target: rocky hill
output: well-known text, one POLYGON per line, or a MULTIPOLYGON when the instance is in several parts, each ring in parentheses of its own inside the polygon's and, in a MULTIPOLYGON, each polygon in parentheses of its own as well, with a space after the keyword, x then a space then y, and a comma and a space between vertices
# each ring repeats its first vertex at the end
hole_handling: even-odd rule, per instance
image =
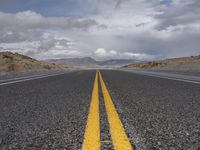
POLYGON ((7 51, 5 52, 0 52, 0 73, 3 74, 8 73, 12 73, 26 71, 32 71, 45 70, 58 69, 62 69, 68 67, 65 65, 57 64, 45 62, 43 61, 39 61, 30 57, 16 53, 12 53, 12 52, 7 51))
POLYGON ((146 63, 132 64, 128 65, 122 67, 124 68, 135 69, 140 69, 157 70, 163 70, 180 71, 189 71, 200 72, 200 55, 196 56, 185 57, 175 58, 167 59, 159 61, 146 62, 146 63))

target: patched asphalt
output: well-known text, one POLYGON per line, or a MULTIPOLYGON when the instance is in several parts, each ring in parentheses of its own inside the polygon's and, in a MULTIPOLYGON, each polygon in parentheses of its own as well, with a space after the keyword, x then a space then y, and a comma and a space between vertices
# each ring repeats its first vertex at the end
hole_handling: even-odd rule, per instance
MULTIPOLYGON (((0 86, 0 150, 9 150, 18 149, 22 150, 59 149, 76 150, 81 149, 85 130, 95 74, 95 70, 89 70, 85 71, 75 71, 70 73, 38 79, 23 82, 0 86)), ((132 145, 138 150, 191 150, 200 150, 200 85, 196 84, 152 77, 119 71, 107 70, 101 72, 123 125, 132 145)), ((99 90, 100 100, 101 142, 101 149, 113 149, 108 125, 102 93, 99 90)))

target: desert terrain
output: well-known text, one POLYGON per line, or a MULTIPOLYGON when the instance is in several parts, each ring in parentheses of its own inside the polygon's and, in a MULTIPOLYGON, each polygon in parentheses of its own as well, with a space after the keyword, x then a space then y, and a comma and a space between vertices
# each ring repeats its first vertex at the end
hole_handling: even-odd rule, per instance
POLYGON ((190 73, 200 73, 200 55, 196 56, 192 56, 186 57, 174 58, 157 61, 146 62, 144 63, 132 64, 121 67, 124 69, 142 70, 159 71, 175 72, 190 73))
POLYGON ((39 61, 30 57, 21 54, 15 53, 14 53, 6 51, 7 52, 0 52, 0 75, 11 74, 11 73, 28 72, 40 71, 51 70, 56 70, 65 69, 69 67, 69 66, 62 64, 49 63, 44 61, 39 61))

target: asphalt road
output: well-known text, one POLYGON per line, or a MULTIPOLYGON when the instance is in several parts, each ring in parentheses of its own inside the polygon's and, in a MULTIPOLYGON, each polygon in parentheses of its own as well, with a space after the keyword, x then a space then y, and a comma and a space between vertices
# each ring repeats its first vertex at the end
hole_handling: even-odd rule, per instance
MULTIPOLYGON (((0 87, 0 150, 9 150, 18 149, 23 150, 58 149, 76 150, 81 149, 83 142, 89 111, 95 75, 95 70, 88 70, 86 71, 76 71, 64 74, 20 82, 2 85, 0 87)), ((101 72, 102 75, 123 126, 132 146, 136 150, 155 150, 159 149, 182 150, 200 150, 200 85, 198 84, 159 78, 126 72, 107 70, 101 72)), ((102 90, 99 83, 99 96, 101 144, 101 149, 113 149, 113 145, 108 122, 102 90)))

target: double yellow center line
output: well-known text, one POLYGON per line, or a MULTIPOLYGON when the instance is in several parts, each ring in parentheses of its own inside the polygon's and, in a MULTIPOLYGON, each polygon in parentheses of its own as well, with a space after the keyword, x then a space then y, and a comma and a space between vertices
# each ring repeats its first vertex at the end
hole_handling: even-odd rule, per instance
POLYGON ((100 126, 99 107, 98 80, 98 76, 99 78, 103 94, 105 106, 107 114, 110 131, 111 136, 113 144, 115 150, 131 150, 133 149, 125 132, 122 122, 121 122, 115 107, 112 101, 111 97, 103 80, 101 73, 98 70, 96 73, 94 84, 89 112, 88 117, 87 123, 85 131, 84 139, 82 147, 83 150, 100 150, 101 143, 100 138, 100 126))

